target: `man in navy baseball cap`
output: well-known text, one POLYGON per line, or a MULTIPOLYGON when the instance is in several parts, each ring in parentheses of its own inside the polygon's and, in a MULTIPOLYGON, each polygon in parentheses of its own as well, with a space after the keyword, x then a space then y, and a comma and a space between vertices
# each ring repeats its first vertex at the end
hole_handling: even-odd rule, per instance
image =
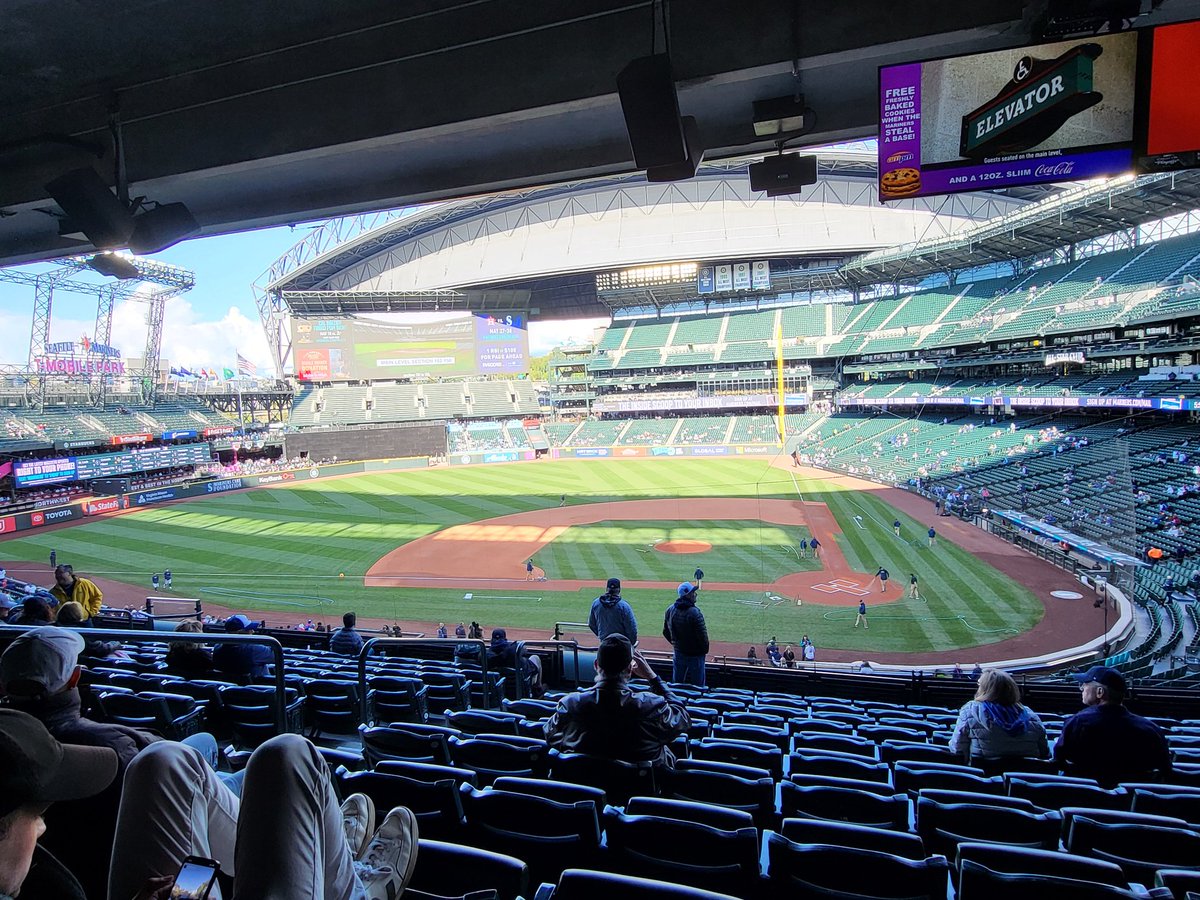
POLYGON ((1171 768, 1171 757, 1165 736, 1156 724, 1129 711, 1124 705, 1128 687, 1121 672, 1109 667, 1095 666, 1072 677, 1081 687, 1081 698, 1086 708, 1066 721, 1061 734, 1054 747, 1054 757, 1064 768, 1068 774, 1094 778, 1104 787, 1111 788, 1123 781, 1148 781, 1171 768))

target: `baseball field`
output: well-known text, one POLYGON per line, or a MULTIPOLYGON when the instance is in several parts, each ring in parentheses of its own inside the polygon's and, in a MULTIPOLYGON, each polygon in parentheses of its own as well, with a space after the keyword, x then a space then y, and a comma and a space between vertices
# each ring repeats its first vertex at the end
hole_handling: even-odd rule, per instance
POLYGON ((1033 591, 943 533, 932 548, 925 532, 933 519, 908 514, 886 499, 901 494, 808 469, 790 470, 762 458, 708 460, 572 461, 395 472, 252 490, 151 508, 12 539, 0 544, 0 558, 43 565, 51 550, 82 574, 136 586, 140 595, 151 594, 150 573, 172 570, 174 596, 200 598, 208 605, 254 611, 273 624, 336 619, 349 608, 364 618, 426 625, 472 621, 549 633, 557 622, 582 622, 608 576, 618 576, 646 634, 655 635, 678 583, 705 572, 701 603, 713 638, 731 648, 776 637, 784 644, 809 633, 819 648, 880 653, 949 651, 1009 640, 1034 628, 1046 610, 1045 601, 1033 591), (868 602, 870 630, 852 627, 859 600, 868 602), (874 574, 881 565, 892 574, 885 590, 874 574), (821 555, 800 548, 818 536, 821 555), (909 597, 910 576, 917 576, 920 597, 909 597))

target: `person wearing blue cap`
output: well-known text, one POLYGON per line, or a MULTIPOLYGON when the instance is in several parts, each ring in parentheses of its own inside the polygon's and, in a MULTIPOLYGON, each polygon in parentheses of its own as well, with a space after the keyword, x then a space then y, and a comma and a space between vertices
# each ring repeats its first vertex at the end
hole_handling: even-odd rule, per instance
MULTIPOLYGON (((273 654, 268 646, 261 644, 239 643, 231 643, 218 645, 213 651, 213 668, 244 683, 248 683, 267 674, 267 667, 273 662, 273 654)), ((259 627, 260 622, 253 622, 243 615, 237 614, 226 619, 225 629, 228 634, 241 634, 253 631, 259 627)))
POLYGON ((1095 666, 1072 677, 1080 684, 1082 701, 1086 708, 1066 721, 1052 753, 1067 774, 1095 778, 1103 788, 1111 788, 1124 781, 1149 781, 1171 768, 1171 756, 1166 738, 1158 725, 1129 711, 1124 705, 1127 688, 1124 677, 1114 668, 1095 666))
POLYGON ((663 635, 672 645, 674 652, 672 682, 705 687, 705 660, 710 648, 709 638, 703 614, 696 604, 697 587, 688 581, 678 585, 676 601, 665 611, 663 635))

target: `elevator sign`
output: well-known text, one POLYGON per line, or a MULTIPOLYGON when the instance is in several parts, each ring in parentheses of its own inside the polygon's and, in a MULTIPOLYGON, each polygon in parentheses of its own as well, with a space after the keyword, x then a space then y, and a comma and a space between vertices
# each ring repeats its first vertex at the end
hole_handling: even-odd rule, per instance
POLYGON ((1099 44, 1087 43, 1073 48, 1054 60, 1044 60, 1029 56, 1022 57, 1014 68, 1013 77, 992 100, 963 117, 960 152, 963 157, 978 158, 1021 152, 1047 140, 1071 117, 1100 102, 1104 95, 1093 90, 1093 62, 1103 51, 1099 44))

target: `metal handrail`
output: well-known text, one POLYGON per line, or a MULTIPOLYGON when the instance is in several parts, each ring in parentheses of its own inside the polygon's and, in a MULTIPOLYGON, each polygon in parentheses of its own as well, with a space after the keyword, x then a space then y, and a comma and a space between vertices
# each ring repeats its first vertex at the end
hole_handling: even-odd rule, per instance
POLYGON ((487 641, 479 638, 431 638, 380 637, 368 639, 363 645, 358 654, 358 675, 361 719, 364 724, 369 721, 367 695, 367 676, 366 663, 372 649, 377 646, 399 646, 415 644, 428 645, 437 645, 446 644, 454 646, 465 644, 474 644, 480 647, 481 672, 486 697, 489 692, 487 661, 487 641))
POLYGON ((590 631, 590 627, 588 623, 570 622, 556 622, 554 626, 553 639, 557 640, 561 639, 563 633, 562 628, 566 626, 573 629, 581 629, 590 631))
MULTIPOLYGON (((287 733, 286 694, 286 682, 284 676, 284 656, 282 644, 275 638, 263 635, 187 633, 187 637, 177 637, 173 640, 185 640, 198 643, 233 644, 261 644, 269 647, 273 655, 274 679, 276 691, 274 709, 277 729, 279 734, 287 733)), ((81 629, 71 629, 86 637, 110 638, 125 643, 163 643, 171 640, 166 633, 153 631, 147 632, 119 629, 85 628, 81 629)), ((62 627, 66 626, 4 625, 0 627, 0 639, 6 632, 14 635, 42 627, 62 627)))

